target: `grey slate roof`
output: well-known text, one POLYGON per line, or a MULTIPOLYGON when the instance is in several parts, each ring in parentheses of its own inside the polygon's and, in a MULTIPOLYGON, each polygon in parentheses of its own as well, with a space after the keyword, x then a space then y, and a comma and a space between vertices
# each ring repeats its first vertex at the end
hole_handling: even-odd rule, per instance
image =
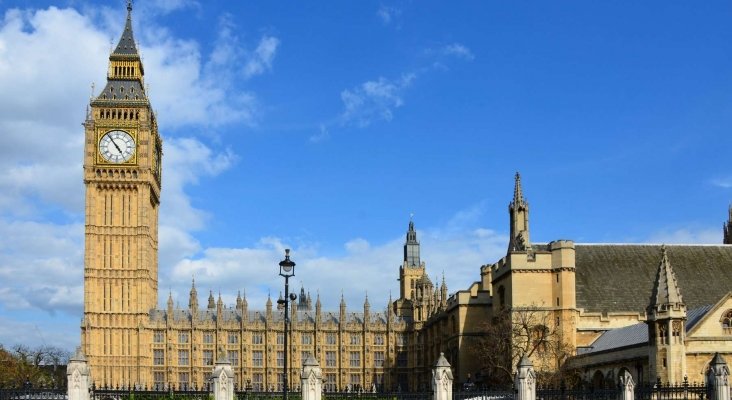
MULTIPOLYGON (((586 354, 593 353, 646 343, 648 342, 648 325, 645 323, 639 323, 625 327, 608 330, 595 340, 589 348, 585 348, 578 352, 578 354, 586 354)), ((687 332, 692 329, 714 305, 706 305, 687 312, 687 320, 685 326, 687 332)))
MULTIPOLYGON (((197 321, 201 322, 208 321, 215 321, 217 317, 217 313, 216 309, 199 309, 197 316, 197 321)), ((223 321, 241 321, 241 311, 234 308, 225 308, 222 313, 223 321)), ((315 312, 299 310, 295 312, 297 322, 315 323, 315 312)), ((250 322, 258 321, 262 323, 266 321, 266 311, 251 310, 247 312, 248 320, 250 322)), ((191 314, 189 309, 174 309, 172 315, 174 320, 179 321, 191 320, 191 314)), ((167 314, 167 310, 151 310, 150 315, 150 320, 154 322, 161 322, 165 321, 167 314)), ((346 313, 346 322, 362 324, 364 318, 362 313, 346 313)), ((322 320, 324 323, 331 322, 338 324, 339 319, 337 314, 330 312, 322 312, 322 320)), ((373 323, 379 323, 386 324, 386 319, 384 313, 371 313, 370 320, 373 323)), ((283 312, 279 310, 273 310, 272 317, 274 322, 283 322, 283 312)))
MULTIPOLYGON (((576 244, 576 294, 577 306, 591 312, 633 311, 643 313, 649 304, 658 265, 661 259, 661 245, 650 244, 576 244)), ((683 299, 688 310, 715 303, 732 289, 732 245, 667 245, 668 256, 677 279, 683 299)))
POLYGON ((592 353, 645 343, 648 341, 648 326, 644 323, 640 323, 629 326, 610 330, 602 334, 592 345, 589 349, 585 350, 582 354, 592 353))
POLYGON ((135 79, 125 80, 109 79, 103 91, 99 95, 96 100, 99 101, 122 101, 131 102, 129 101, 147 102, 147 98, 144 89, 139 80, 135 79))
POLYGON ((128 6, 128 12, 125 27, 119 42, 112 55, 130 56, 138 56, 138 51, 137 51, 132 28, 131 15, 131 6, 128 6))

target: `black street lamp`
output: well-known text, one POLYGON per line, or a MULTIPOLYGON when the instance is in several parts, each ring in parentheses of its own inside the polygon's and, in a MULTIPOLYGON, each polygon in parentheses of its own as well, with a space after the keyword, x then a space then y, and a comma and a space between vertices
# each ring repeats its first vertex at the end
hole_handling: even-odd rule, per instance
POLYGON ((295 263, 289 257, 290 249, 285 249, 285 259, 279 263, 280 270, 279 275, 285 277, 285 295, 284 299, 279 299, 278 304, 284 304, 284 363, 283 386, 283 400, 287 400, 288 396, 288 336, 289 314, 288 309, 289 303, 288 299, 294 301, 297 297, 294 293, 290 295, 289 290, 289 278, 295 275, 294 272, 295 263))

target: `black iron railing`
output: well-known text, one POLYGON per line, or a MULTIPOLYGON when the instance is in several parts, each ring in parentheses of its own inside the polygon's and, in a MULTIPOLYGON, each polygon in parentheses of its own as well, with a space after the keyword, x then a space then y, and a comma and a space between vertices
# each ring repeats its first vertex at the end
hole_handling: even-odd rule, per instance
POLYGON ((0 389, 0 400, 67 400, 67 388, 51 388, 47 389, 39 388, 20 388, 18 389, 0 389))
POLYGON ((192 400, 212 400, 213 396, 210 392, 210 387, 207 385, 200 388, 194 387, 187 387, 185 385, 177 388, 160 386, 151 388, 135 386, 110 388, 108 387, 93 387, 90 393, 91 400, 192 400))
POLYGON ((635 396, 635 400, 702 400, 710 398, 709 388, 703 384, 699 383, 691 383, 686 382, 676 385, 663 385, 659 384, 651 385, 644 385, 636 387, 635 396))
POLYGON ((324 392, 322 396, 323 400, 401 400, 431 400, 433 396, 432 392, 370 392, 364 391, 362 392, 356 391, 350 392, 324 392))
POLYGON ((510 400, 515 398, 515 392, 512 390, 502 390, 498 389, 494 390, 476 389, 476 390, 453 392, 453 400, 510 400))

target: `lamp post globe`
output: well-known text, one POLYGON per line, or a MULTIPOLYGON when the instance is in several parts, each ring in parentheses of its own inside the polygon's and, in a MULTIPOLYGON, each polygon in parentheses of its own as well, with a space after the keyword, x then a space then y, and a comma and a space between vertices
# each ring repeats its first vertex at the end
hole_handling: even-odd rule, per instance
POLYGON ((285 249, 285 259, 280 262, 279 265, 280 270, 279 275, 285 278, 285 298, 278 300, 278 304, 284 305, 284 316, 283 320, 284 324, 284 355, 283 359, 284 363, 283 384, 283 400, 287 400, 288 394, 288 355, 289 351, 288 344, 289 310, 289 306, 290 298, 293 302, 297 297, 294 293, 292 294, 289 293, 289 278, 295 275, 294 270, 296 263, 290 259, 290 249, 285 249))

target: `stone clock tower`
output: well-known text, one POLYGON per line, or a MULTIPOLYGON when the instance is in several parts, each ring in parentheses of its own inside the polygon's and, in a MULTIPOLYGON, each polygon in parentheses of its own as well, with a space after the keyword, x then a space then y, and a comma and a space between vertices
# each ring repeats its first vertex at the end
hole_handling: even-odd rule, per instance
POLYGON ((85 208, 84 311, 82 325, 82 345, 91 367, 94 381, 99 383, 120 384, 146 381, 151 371, 145 371, 152 364, 149 347, 141 344, 151 342, 150 333, 145 329, 151 312, 157 304, 158 248, 158 216, 160 200, 162 144, 155 117, 145 91, 143 66, 133 36, 131 16, 132 6, 128 3, 126 24, 118 44, 110 56, 106 85, 99 95, 92 99, 85 123, 84 180, 86 189, 85 208))

